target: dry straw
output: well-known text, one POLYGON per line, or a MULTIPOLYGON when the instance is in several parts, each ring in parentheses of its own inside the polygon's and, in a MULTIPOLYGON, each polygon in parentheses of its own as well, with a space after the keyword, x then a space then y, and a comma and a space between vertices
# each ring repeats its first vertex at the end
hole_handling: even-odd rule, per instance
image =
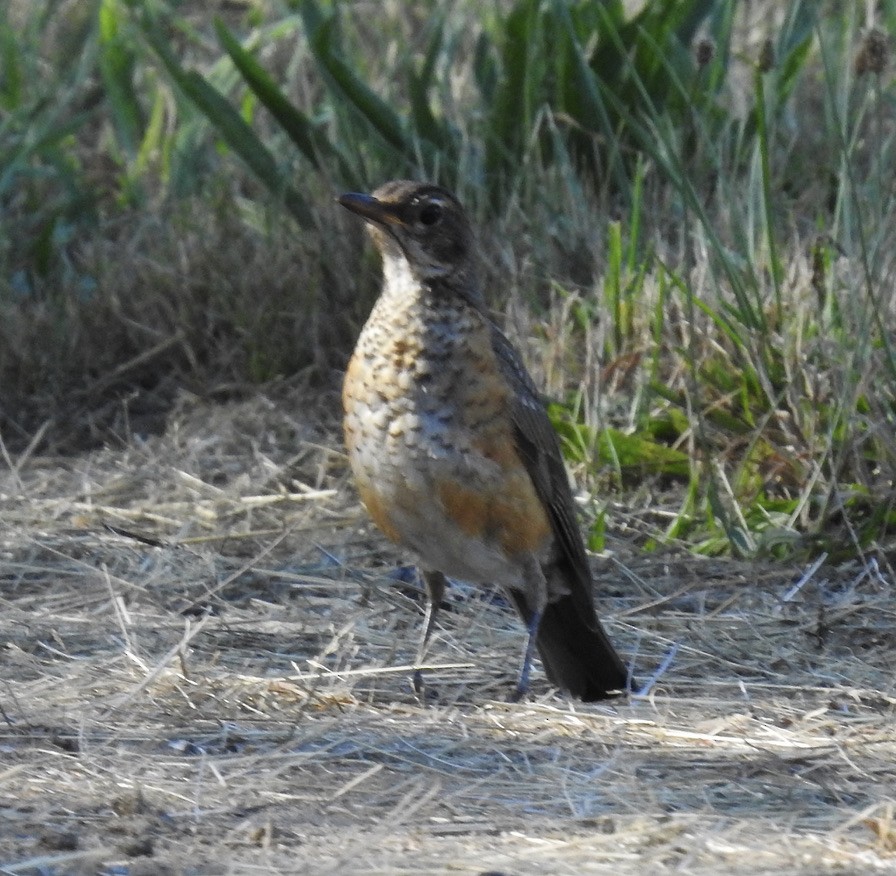
POLYGON ((422 612, 416 584, 395 566, 401 559, 371 530, 349 490, 338 438, 301 397, 182 412, 165 437, 66 460, 33 457, 2 485, 2 733, 0 872, 462 873, 714 873, 887 871, 894 863, 894 614, 890 582, 873 566, 783 568, 674 555, 645 555, 617 537, 607 557, 595 559, 601 611, 616 642, 650 686, 638 696, 587 707, 555 696, 540 676, 528 703, 507 704, 522 638, 519 622, 498 597, 457 584, 430 655, 431 702, 422 705, 409 692, 408 669, 422 612), (157 547, 103 529, 108 524, 156 539, 157 547))

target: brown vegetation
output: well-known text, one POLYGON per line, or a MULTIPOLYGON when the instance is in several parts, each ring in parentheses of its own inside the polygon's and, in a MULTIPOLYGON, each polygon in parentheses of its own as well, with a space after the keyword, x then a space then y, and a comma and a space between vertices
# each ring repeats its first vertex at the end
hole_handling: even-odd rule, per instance
POLYGON ((213 408, 183 401, 163 436, 64 459, 33 456, 3 476, 0 549, 3 659, 0 859, 7 873, 480 873, 808 873, 888 869, 896 852, 892 782, 894 712, 891 586, 870 566, 773 567, 664 554, 644 556, 621 538, 596 563, 599 603, 615 641, 649 688, 643 695, 591 707, 557 698, 538 677, 529 702, 508 705, 523 634, 513 611, 481 590, 455 585, 430 657, 431 702, 423 706, 410 692, 408 667, 421 618, 419 592, 355 504, 328 401, 296 390, 213 408))

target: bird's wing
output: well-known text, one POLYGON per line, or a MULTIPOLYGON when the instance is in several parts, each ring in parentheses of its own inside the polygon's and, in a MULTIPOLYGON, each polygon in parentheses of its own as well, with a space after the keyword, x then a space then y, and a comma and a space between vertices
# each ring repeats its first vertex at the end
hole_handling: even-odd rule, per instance
POLYGON ((574 503, 556 432, 549 419, 537 388, 514 347, 497 327, 491 324, 492 345, 503 375, 513 389, 512 415, 516 447, 539 496, 549 510, 549 516, 559 551, 561 563, 568 568, 572 580, 568 580, 574 602, 583 618, 594 618, 592 578, 576 516, 574 503))

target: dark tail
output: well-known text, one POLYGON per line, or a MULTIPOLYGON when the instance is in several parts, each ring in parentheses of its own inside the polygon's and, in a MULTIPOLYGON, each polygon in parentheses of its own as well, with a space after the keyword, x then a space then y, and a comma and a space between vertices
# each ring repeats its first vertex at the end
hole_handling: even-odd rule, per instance
POLYGON ((625 690, 630 684, 627 668, 615 650, 595 615, 591 624, 586 624, 571 597, 565 597, 546 606, 540 623, 537 645, 548 677, 552 683, 586 702, 607 698, 611 692, 625 690))
MULTIPOLYGON (((548 678, 555 685, 566 690, 573 696, 587 702, 608 698, 614 692, 635 686, 634 680, 629 678, 628 670, 611 643, 595 614, 586 622, 572 596, 567 596, 546 605, 539 627, 537 646, 548 678)), ((511 591, 520 612, 527 621, 530 614, 519 595, 511 591)))

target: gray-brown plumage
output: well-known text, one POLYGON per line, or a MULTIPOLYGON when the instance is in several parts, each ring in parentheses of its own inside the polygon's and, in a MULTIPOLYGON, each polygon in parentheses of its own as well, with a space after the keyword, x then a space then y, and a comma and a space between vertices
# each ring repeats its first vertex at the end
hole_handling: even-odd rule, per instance
POLYGON ((346 374, 343 394, 346 443, 361 498, 376 523, 389 538, 413 551, 421 562, 429 600, 417 665, 422 661, 445 588, 445 575, 477 583, 499 583, 512 599, 530 632, 516 690, 518 697, 528 690, 531 661, 536 645, 550 681, 584 700, 596 700, 627 686, 627 671, 599 623, 593 603, 592 580, 556 435, 532 381, 513 346, 488 317, 476 274, 473 233, 462 207, 450 193, 437 186, 399 180, 384 185, 372 195, 346 194, 338 202, 370 223, 371 234, 383 256, 384 288, 359 338, 346 374))

